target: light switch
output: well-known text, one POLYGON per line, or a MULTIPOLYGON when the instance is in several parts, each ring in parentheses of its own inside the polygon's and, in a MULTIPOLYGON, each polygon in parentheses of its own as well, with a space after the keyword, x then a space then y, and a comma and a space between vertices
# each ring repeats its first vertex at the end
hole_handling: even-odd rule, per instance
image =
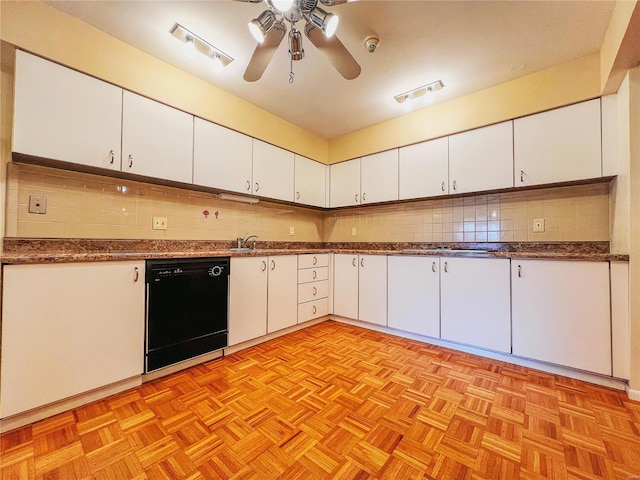
POLYGON ((29 213, 40 214, 45 214, 46 212, 47 197, 39 195, 30 195, 29 200, 29 213))

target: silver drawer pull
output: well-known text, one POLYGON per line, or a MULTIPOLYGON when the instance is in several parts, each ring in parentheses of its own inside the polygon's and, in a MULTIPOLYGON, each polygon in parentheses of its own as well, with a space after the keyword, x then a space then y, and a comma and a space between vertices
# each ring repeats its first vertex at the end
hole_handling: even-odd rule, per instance
POLYGON ((314 256, 313 259, 313 264, 314 266, 317 265, 317 261, 318 261, 316 256, 314 256))
POLYGON ((454 180, 453 183, 453 190, 456 191, 456 180, 454 180))
POLYGON ((448 272, 448 262, 445 262, 444 265, 444 271, 447 272, 448 272))
POLYGON ((353 268, 354 267, 356 267, 356 258, 354 257, 352 261, 353 268))
POLYGON ((518 265, 518 277, 521 278, 522 276, 522 272, 521 265, 518 265))
POLYGON ((133 164, 133 157, 131 154, 128 156, 129 164, 128 168, 132 168, 133 164))
POLYGON ((355 200, 355 203, 358 203, 358 194, 355 194, 355 198, 354 196, 355 200))
POLYGON ((300 192, 297 192, 296 195, 296 199, 299 200, 300 198, 300 192))
POLYGON ((110 164, 112 164, 114 163, 115 155, 113 150, 110 150, 109 154, 110 158, 110 164))
POLYGON ((314 304, 313 309, 313 314, 315 315, 317 312, 317 308, 314 304))
POLYGON ((275 268, 276 265, 274 260, 271 260, 271 269, 272 271, 276 269, 275 268))
POLYGON ((360 262, 361 267, 364 267, 364 259, 362 258, 361 257, 360 262))
POLYGON ((435 274, 436 270, 436 262, 432 262, 432 272, 434 272, 435 274))
POLYGON ((364 193, 362 193, 362 201, 366 201, 366 192, 364 193))
POLYGON ((443 193, 445 190, 445 183, 444 180, 441 184, 441 189, 443 193))
POLYGON ((520 182, 524 182, 524 172, 522 169, 520 172, 520 182))
POLYGON ((251 184, 249 180, 247 180, 246 183, 246 190, 249 191, 251 187, 251 184))
POLYGON ((313 290, 313 296, 316 296, 317 294, 317 289, 314 285, 313 290))
POLYGON ((134 282, 137 282, 139 279, 139 271, 138 267, 134 267, 134 282))
POLYGON ((267 267, 267 265, 266 261, 263 260, 262 262, 262 266, 261 271, 265 271, 267 267))
POLYGON ((257 181, 255 184, 255 190, 253 191, 258 192, 259 190, 259 184, 257 181))
POLYGON ((312 277, 314 280, 317 278, 317 273, 314 269, 312 277))

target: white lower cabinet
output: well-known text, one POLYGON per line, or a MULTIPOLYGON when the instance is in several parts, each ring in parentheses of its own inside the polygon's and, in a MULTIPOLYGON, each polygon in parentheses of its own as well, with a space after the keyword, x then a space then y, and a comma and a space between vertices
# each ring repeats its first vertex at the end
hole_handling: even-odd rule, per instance
POLYGON ((441 338, 447 340, 497 351, 511 353, 510 305, 510 259, 445 257, 441 259, 441 338))
POLYGON ((0 377, 0 416, 4 418, 142 374, 144 354, 145 270, 144 262, 107 262, 97 264, 80 263, 45 265, 26 265, 4 266, 3 271, 2 333, 2 357, 0 377))
POLYGON ((298 285, 297 276, 298 266, 297 255, 287 255, 285 256, 275 256, 269 257, 268 290, 267 301, 268 305, 267 314, 267 332, 271 333, 296 324, 298 307, 297 296, 297 291, 298 285))
POLYGON ((336 254, 334 261, 334 314, 381 325, 387 325, 387 257, 383 255, 358 255, 336 254))
POLYGON ((267 272, 268 262, 268 257, 231 257, 229 305, 228 338, 229 347, 267 334, 267 286, 268 276, 267 272))
POLYGON ((388 260, 388 326, 400 330, 436 338, 440 337, 440 258, 434 257, 390 256, 388 260))
POLYGON ((512 264, 513 353, 512 354, 611 376, 611 336, 610 317, 609 264, 605 262, 522 260, 513 259, 512 264))
POLYGON ((298 323, 302 323, 329 314, 329 254, 305 254, 298 256, 298 323))
POLYGON ((297 255, 258 257, 231 257, 231 268, 229 304, 229 347, 296 324, 297 320, 297 255))

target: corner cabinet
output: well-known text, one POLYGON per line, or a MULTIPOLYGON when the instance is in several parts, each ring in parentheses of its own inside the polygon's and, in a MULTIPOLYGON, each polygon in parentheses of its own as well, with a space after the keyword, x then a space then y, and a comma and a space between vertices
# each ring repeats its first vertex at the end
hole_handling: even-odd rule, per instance
POLYGON ((326 194, 326 178, 327 166, 323 164, 299 155, 295 155, 295 202, 301 204, 319 207, 326 207, 326 201, 325 196, 326 194))
POLYGON ((611 376, 611 333, 609 275, 609 262, 525 260, 513 259, 512 264, 512 290, 513 354, 520 356, 611 376))
POLYGON ((405 147, 399 148, 399 200, 447 195, 449 191, 448 137, 437 139, 405 147))
POLYGON ((379 153, 362 157, 361 162, 361 203, 365 204, 388 201, 398 200, 398 149, 394 149, 379 153))
POLYGON ((199 118, 194 118, 193 184, 241 193, 252 194, 252 155, 253 149, 252 138, 237 132, 199 118))
POLYGON ((516 187, 562 182, 600 177, 602 173, 601 148, 601 110, 600 99, 596 99, 514 120, 514 170, 516 187))
POLYGON ((513 121, 505 122, 449 136, 449 193, 453 194, 486 191, 513 187, 513 121))
POLYGON ((19 153, 61 161, 120 171, 121 149, 122 89, 19 50, 16 54, 14 121, 12 150, 19 153))
POLYGON ((125 91, 123 95, 122 136, 122 172, 185 183, 192 183, 193 141, 193 116, 136 94, 125 91))
POLYGON ((355 159, 330 165, 330 194, 329 205, 331 208, 358 205, 361 203, 360 192, 361 158, 355 159))
POLYGON ((445 257, 440 259, 441 267, 440 281, 441 289, 441 339, 506 353, 511 353, 511 345, 510 274, 510 259, 445 257))
POLYGON ((2 357, 0 377, 0 391, 1 417, 7 417, 139 375, 143 373, 145 300, 144 262, 107 262, 98 264, 13 265, 3 267, 2 335, 2 357))
POLYGON ((282 200, 290 202, 294 202, 294 154, 290 152, 259 140, 253 139, 253 194, 265 197, 282 200))

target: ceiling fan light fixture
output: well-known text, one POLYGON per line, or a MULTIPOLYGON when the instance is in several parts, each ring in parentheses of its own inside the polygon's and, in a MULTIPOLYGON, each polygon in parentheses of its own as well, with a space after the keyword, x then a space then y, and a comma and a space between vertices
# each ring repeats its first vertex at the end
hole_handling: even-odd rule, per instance
POLYGON ((267 34, 273 27, 276 21, 275 14, 270 10, 265 10, 256 18, 252 20, 248 23, 248 27, 252 35, 259 43, 263 43, 265 38, 267 34))
POLYGON ((319 7, 316 7, 310 14, 309 19, 311 23, 322 31, 327 38, 331 38, 335 33, 337 29, 339 21, 339 17, 331 13, 325 11, 319 7))
POLYGON ((272 4, 274 8, 280 12, 284 12, 289 10, 293 5, 294 4, 294 0, 270 0, 271 5, 272 4))

